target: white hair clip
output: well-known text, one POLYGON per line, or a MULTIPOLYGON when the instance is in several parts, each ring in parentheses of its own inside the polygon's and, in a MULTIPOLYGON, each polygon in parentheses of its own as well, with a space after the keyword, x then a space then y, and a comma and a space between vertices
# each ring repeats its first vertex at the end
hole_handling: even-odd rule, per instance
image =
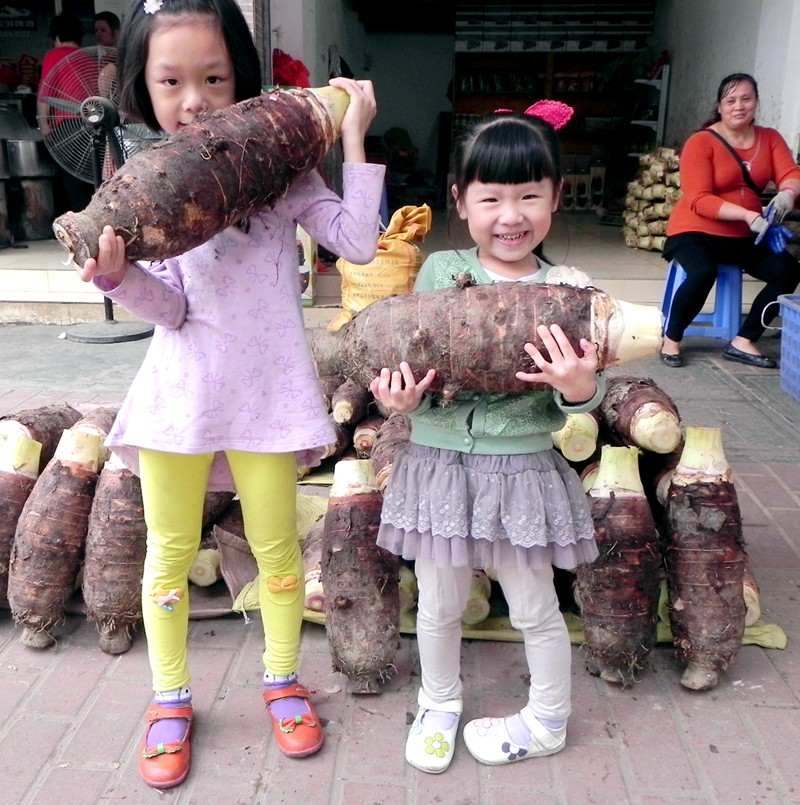
POLYGON ((143 9, 146 14, 153 14, 161 10, 164 0, 144 0, 143 9))

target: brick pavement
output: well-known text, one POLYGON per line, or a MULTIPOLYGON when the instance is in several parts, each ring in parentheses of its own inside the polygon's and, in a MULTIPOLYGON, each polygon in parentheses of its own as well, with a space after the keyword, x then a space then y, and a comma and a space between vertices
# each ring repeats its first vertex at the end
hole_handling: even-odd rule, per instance
MULTIPOLYGON (((418 667, 414 637, 402 636, 396 675, 378 697, 355 697, 347 692, 346 678, 332 671, 323 626, 305 624, 302 647, 302 679, 316 691, 315 703, 326 724, 326 745, 317 756, 290 761, 276 750, 259 695, 261 633, 257 615, 248 623, 235 615, 191 622, 190 651, 197 718, 192 773, 183 786, 160 794, 139 782, 135 766, 149 694, 145 643, 139 632, 129 653, 114 658, 99 651, 95 630, 79 613, 68 617, 54 649, 39 651, 23 648, 7 611, 0 617, 0 802, 43 805, 115 802, 230 803, 328 803, 332 805, 586 805, 730 805, 792 805, 800 802, 800 607, 800 444, 797 439, 800 405, 774 391, 774 379, 719 360, 718 345, 691 341, 691 366, 676 372, 651 362, 626 368, 629 373, 652 376, 677 402, 686 425, 723 423, 753 568, 760 583, 764 620, 782 625, 790 639, 785 651, 745 645, 715 690, 699 695, 679 686, 680 670, 669 646, 657 646, 639 684, 623 691, 586 674, 579 646, 573 648, 573 710, 567 748, 556 756, 498 768, 479 766, 460 744, 452 768, 440 777, 418 773, 403 762, 403 742, 415 705, 418 667)), ((148 343, 87 345, 57 340, 58 328, 43 326, 0 327, 0 413, 62 399, 78 406, 118 403, 148 343)), ((522 644, 464 641, 465 718, 510 712, 524 705, 526 686, 522 644)))

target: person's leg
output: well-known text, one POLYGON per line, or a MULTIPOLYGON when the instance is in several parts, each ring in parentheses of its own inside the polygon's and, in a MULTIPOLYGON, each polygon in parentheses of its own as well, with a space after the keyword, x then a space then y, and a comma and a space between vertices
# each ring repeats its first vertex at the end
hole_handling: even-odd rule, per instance
POLYGON ((304 686, 297 683, 297 672, 304 598, 302 558, 296 523, 296 460, 294 454, 263 454, 234 451, 226 451, 241 502, 246 537, 259 569, 259 600, 265 640, 263 694, 273 721, 273 728, 281 751, 292 757, 305 756, 317 751, 323 744, 322 729, 304 686))
POLYGON ((751 345, 758 341, 766 327, 779 313, 778 297, 782 294, 793 294, 800 282, 800 263, 787 252, 776 254, 769 251, 756 260, 746 262, 744 266, 746 273, 764 282, 764 286, 756 296, 733 343, 735 347, 758 355, 758 350, 751 349, 751 345))
POLYGON ((188 456, 141 450, 139 455, 142 492, 147 530, 147 547, 142 580, 142 612, 155 694, 153 705, 148 711, 148 727, 139 770, 147 783, 158 788, 167 788, 182 782, 189 770, 190 748, 188 743, 191 721, 191 702, 190 677, 187 660, 187 641, 189 612, 188 573, 200 542, 203 506, 212 455, 188 456))
POLYGON ((567 719, 570 713, 571 679, 571 650, 568 629, 560 611, 551 567, 538 570, 526 569, 515 566, 497 567, 498 578, 508 605, 511 624, 522 632, 531 681, 528 704, 518 713, 505 718, 483 718, 471 722, 464 727, 464 738, 471 753, 481 762, 498 765, 532 757, 548 755, 560 751, 565 743, 567 719))
POLYGON ((665 355, 676 355, 680 353, 680 346, 685 330, 701 310, 716 280, 718 259, 712 242, 697 238, 671 255, 683 268, 687 276, 674 295, 666 319, 664 328, 665 338, 662 350, 665 355))
POLYGON ((462 683, 460 675, 460 661, 462 626, 461 617, 468 600, 472 571, 469 567, 457 568, 438 568, 434 560, 420 557, 414 562, 419 592, 416 631, 421 670, 421 687, 418 694, 419 711, 410 729, 406 745, 406 760, 413 766, 429 773, 439 773, 445 771, 452 759, 459 719, 462 708, 462 683))

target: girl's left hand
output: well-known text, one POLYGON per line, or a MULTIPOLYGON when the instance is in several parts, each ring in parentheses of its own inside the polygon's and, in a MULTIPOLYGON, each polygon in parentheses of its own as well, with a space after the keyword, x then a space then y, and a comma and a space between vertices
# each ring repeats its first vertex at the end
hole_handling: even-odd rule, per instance
POLYGON ((329 80, 330 85, 342 89, 348 93, 350 101, 341 124, 341 132, 345 161, 365 161, 363 154, 363 140, 376 114, 376 101, 373 84, 368 80, 360 80, 338 77, 329 80))
POLYGON ((529 354, 540 371, 536 373, 516 372, 516 378, 525 382, 536 383, 546 383, 561 393, 566 402, 583 402, 593 398, 597 388, 595 377, 598 369, 597 346, 586 339, 580 339, 582 355, 578 356, 560 325, 554 324, 549 327, 542 325, 537 326, 537 332, 546 350, 546 355, 529 342, 524 345, 525 351, 529 354))

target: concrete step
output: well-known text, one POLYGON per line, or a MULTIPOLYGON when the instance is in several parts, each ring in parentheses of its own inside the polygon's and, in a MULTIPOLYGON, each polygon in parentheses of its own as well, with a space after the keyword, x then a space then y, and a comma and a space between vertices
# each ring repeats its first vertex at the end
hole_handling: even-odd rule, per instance
MULTIPOLYGON (((66 253, 56 240, 43 240, 24 243, 0 250, 0 323, 58 324, 63 325, 104 320, 105 313, 102 296, 92 287, 81 281, 71 264, 66 264, 66 253)), ((550 261, 580 267, 592 276, 597 286, 613 296, 633 303, 661 305, 666 276, 666 263, 659 253, 626 248, 617 230, 606 227, 560 226, 547 241, 546 255, 550 261)), ((314 307, 328 308, 340 304, 340 278, 336 270, 317 276, 317 291, 314 307)), ((420 247, 425 253, 460 245, 447 242, 441 233, 433 232, 420 247)), ((743 292, 744 308, 748 308, 761 286, 759 281, 745 277, 743 292)), ((128 321, 127 314, 115 307, 115 317, 128 321)), ((713 305, 713 292, 704 309, 709 310, 713 305)))

